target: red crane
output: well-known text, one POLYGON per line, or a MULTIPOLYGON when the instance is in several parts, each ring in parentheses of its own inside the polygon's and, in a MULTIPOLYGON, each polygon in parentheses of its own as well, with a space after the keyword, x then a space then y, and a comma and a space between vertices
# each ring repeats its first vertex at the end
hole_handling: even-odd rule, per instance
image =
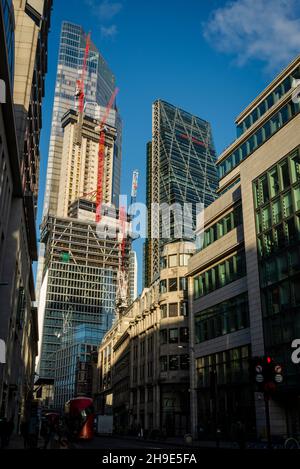
POLYGON ((76 98, 77 96, 79 102, 78 107, 79 117, 80 122, 82 118, 84 110, 85 94, 85 80, 87 68, 87 63, 90 49, 91 37, 90 33, 87 35, 85 51, 83 61, 83 66, 82 70, 81 79, 78 79, 76 83, 76 98))

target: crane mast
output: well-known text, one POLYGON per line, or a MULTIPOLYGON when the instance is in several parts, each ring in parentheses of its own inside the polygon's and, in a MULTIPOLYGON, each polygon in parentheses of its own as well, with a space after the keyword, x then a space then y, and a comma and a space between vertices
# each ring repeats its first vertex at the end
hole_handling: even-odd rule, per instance
MULTIPOLYGON (((127 214, 125 209, 122 205, 119 210, 120 235, 119 256, 119 266, 117 280, 117 296, 116 301, 117 313, 119 317, 128 306, 129 291, 128 290, 128 266, 126 266, 126 250, 128 239, 129 230, 126 227, 126 223, 130 229, 131 213, 127 214)), ((138 177, 139 173, 136 169, 133 173, 131 193, 131 205, 136 202, 136 198, 138 185, 138 177)))

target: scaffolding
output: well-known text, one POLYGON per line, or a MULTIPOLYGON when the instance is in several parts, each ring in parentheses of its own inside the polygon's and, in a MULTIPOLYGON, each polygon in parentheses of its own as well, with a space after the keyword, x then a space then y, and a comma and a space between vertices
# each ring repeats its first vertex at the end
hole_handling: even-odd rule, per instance
MULTIPOLYGON (((41 355, 40 375, 49 378, 53 378, 53 353, 59 349, 60 345, 59 332, 64 329, 64 322, 72 309, 71 325, 73 328, 83 324, 93 326, 104 334, 109 330, 113 323, 116 313, 116 302, 117 280, 119 268, 119 253, 120 247, 118 238, 114 239, 106 238, 100 239, 97 235, 95 222, 50 216, 45 219, 41 229, 41 242, 45 244, 45 260, 43 278, 47 277, 47 292, 45 305, 43 339, 41 355)), ((124 250, 125 265, 128 269, 130 244, 126 243, 124 250)))

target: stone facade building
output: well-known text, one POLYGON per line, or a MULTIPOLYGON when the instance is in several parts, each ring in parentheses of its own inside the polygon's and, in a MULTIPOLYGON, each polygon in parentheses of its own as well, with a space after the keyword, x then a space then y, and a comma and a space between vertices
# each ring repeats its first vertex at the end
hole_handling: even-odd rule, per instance
POLYGON ((189 368, 187 286, 185 278, 188 260, 194 251, 193 242, 176 242, 165 245, 163 250, 161 276, 134 301, 123 316, 119 318, 104 338, 100 347, 98 356, 99 382, 96 391, 98 395, 98 409, 101 414, 113 411, 115 431, 120 432, 136 431, 141 427, 146 432, 158 431, 170 435, 184 435, 189 429, 189 368))

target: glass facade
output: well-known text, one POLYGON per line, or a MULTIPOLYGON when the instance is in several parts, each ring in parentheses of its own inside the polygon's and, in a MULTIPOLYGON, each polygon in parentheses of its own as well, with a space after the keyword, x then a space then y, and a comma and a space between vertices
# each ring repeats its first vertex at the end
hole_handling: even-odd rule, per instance
POLYGON ((245 251, 240 251, 232 256, 194 278, 194 300, 198 299, 216 290, 225 286, 230 283, 243 277, 246 275, 245 251))
MULTIPOLYGON (((75 101, 76 81, 80 76, 79 72, 82 70, 87 36, 80 26, 67 22, 63 22, 62 26, 55 89, 48 160, 46 185, 44 205, 44 215, 51 214, 56 216, 59 188, 59 183, 61 167, 61 158, 63 139, 63 132, 61 121, 64 114, 70 109, 74 109, 77 105, 75 101)), ((96 105, 107 106, 115 88, 115 78, 101 54, 92 42, 91 45, 87 65, 87 70, 85 82, 85 100, 86 104, 85 113, 93 118, 99 118, 96 105)), ((112 193, 116 195, 112 203, 116 203, 120 192, 121 154, 122 123, 117 112, 116 120, 113 124, 117 129, 117 135, 113 168, 112 193)))
POLYGON ((82 324, 67 332, 61 339, 61 345, 55 355, 55 382, 54 397, 55 395, 54 406, 57 409, 63 409, 66 402, 75 396, 76 392, 76 373, 79 362, 87 363, 91 361, 93 352, 97 352, 98 347, 103 337, 103 332, 92 327, 82 324))
POLYGON ((201 343, 207 340, 209 340, 249 327, 248 295, 244 293, 206 309, 200 312, 195 314, 195 337, 196 343, 201 343))
POLYGON ((197 210, 202 203, 205 208, 216 199, 216 190, 218 186, 218 175, 216 167, 216 156, 210 123, 164 101, 159 100, 154 102, 153 109, 152 143, 151 152, 147 151, 147 200, 152 222, 148 226, 148 239, 152 238, 150 248, 146 251, 148 269, 151 275, 150 282, 157 278, 160 272, 160 257, 164 245, 171 241, 177 240, 194 240, 195 234, 197 210), (152 204, 158 204, 160 213, 155 216, 152 204))
POLYGON ((239 137, 245 132, 259 119, 286 95, 290 91, 293 86, 293 79, 300 79, 300 67, 297 67, 291 74, 284 79, 284 81, 277 86, 272 93, 271 93, 246 117, 237 127, 237 136, 239 137))
POLYGON ((14 75, 14 51, 15 47, 14 34, 15 25, 14 12, 13 4, 12 0, 1 0, 1 4, 3 13, 4 24, 6 40, 6 44, 8 56, 8 62, 10 73, 10 79, 13 87, 14 75))
POLYGON ((111 328, 115 314, 116 282, 118 266, 119 244, 112 240, 98 240, 95 231, 97 227, 81 222, 52 218, 42 233, 42 239, 47 239, 45 273, 44 279, 45 285, 45 300, 43 329, 41 353, 39 368, 39 376, 46 378, 53 378, 55 370, 55 354, 60 347, 62 334, 70 327, 84 326, 95 330, 97 334, 102 333, 99 343, 106 332, 111 328), (68 256, 63 255, 68 252, 68 256))
POLYGON ((196 246, 198 251, 204 249, 231 231, 238 226, 242 224, 242 207, 243 206, 239 205, 231 212, 227 214, 221 219, 203 232, 198 235, 196 239, 196 246))
POLYGON ((219 170, 219 177, 222 178, 236 167, 242 161, 251 154, 271 137, 281 128, 300 112, 300 103, 295 103, 291 100, 270 118, 254 133, 232 153, 227 156, 224 160, 222 160, 218 166, 219 170))
POLYGON ((159 176, 160 203, 166 203, 170 205, 174 203, 184 204, 190 202, 193 206, 193 215, 195 224, 196 209, 195 202, 202 202, 206 208, 216 197, 215 193, 218 183, 217 171, 215 166, 216 156, 209 123, 178 108, 163 101, 159 101, 160 108, 159 119, 159 128, 160 152, 159 159, 160 163, 159 176))
POLYGON ((251 355, 250 345, 244 346, 201 357, 196 360, 197 374, 197 394, 198 422, 202 429, 202 436, 210 436, 215 437, 216 428, 220 429, 223 438, 234 437, 234 425, 239 421, 243 422, 246 427, 246 431, 248 435, 255 433, 255 417, 254 394, 250 383, 249 366, 249 362, 251 355))
POLYGON ((300 385, 299 372, 296 367, 291 361, 291 343, 294 338, 300 337, 300 149, 296 149, 259 177, 253 184, 256 216, 257 245, 260 270, 260 278, 264 324, 265 348, 279 363, 283 363, 286 370, 284 384, 300 385))

